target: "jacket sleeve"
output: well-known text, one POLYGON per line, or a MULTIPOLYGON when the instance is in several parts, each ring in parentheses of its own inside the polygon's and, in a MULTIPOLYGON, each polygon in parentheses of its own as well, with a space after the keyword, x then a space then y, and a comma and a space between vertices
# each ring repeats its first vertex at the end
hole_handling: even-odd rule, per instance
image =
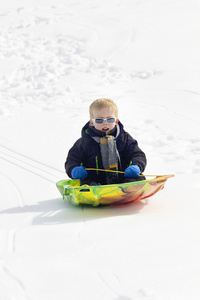
POLYGON ((125 152, 126 162, 126 166, 127 168, 130 164, 134 165, 138 165, 140 167, 141 173, 144 172, 147 162, 146 156, 144 152, 139 148, 137 141, 132 138, 127 132, 126 135, 126 147, 125 152))
POLYGON ((67 174, 71 179, 72 177, 71 172, 74 167, 79 166, 83 163, 84 159, 84 151, 82 145, 82 138, 78 139, 70 150, 69 150, 67 158, 65 164, 65 169, 67 174))
POLYGON ((135 146, 132 150, 132 155, 130 160, 131 164, 136 165, 138 165, 140 167, 141 173, 144 172, 147 162, 145 153, 137 146, 139 145, 135 145, 135 146))

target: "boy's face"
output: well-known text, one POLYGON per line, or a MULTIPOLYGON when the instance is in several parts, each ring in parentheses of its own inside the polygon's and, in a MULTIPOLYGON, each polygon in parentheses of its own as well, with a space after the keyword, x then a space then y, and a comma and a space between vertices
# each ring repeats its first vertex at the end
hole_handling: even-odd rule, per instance
POLYGON ((114 123, 108 123, 107 120, 104 120, 102 124, 98 124, 93 120, 92 119, 98 118, 116 118, 114 111, 114 110, 115 109, 107 107, 109 108, 103 108, 99 110, 93 110, 93 116, 92 118, 90 121, 90 124, 95 127, 95 129, 105 132, 107 134, 114 128, 117 123, 118 123, 119 119, 116 119, 114 123))

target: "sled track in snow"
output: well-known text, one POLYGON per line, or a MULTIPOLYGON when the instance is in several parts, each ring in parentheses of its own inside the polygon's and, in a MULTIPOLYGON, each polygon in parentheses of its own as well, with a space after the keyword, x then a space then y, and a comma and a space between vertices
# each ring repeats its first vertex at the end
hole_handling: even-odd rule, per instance
POLYGON ((51 166, 47 164, 45 164, 37 160, 31 158, 12 149, 1 144, 0 145, 0 159, 17 167, 22 169, 27 172, 32 174, 54 184, 59 176, 62 174, 63 177, 63 173, 58 169, 51 166))
POLYGON ((5 262, 1 262, 0 267, 1 274, 2 276, 1 280, 2 286, 8 286, 10 287, 10 291, 8 292, 6 293, 10 295, 10 297, 2 298, 0 299, 27 299, 26 294, 26 290, 25 286, 22 281, 18 278, 6 267, 7 261, 3 261, 5 262), (15 293, 15 297, 11 297, 12 291, 16 292, 15 293))
POLYGON ((18 291, 24 294, 25 294, 25 287, 22 281, 9 271, 6 266, 3 266, 2 268, 4 274, 6 274, 4 275, 8 277, 8 279, 12 281, 18 291))
MULTIPOLYGON (((41 162, 37 160, 33 159, 28 156, 14 150, 0 143, 0 160, 5 163, 21 169, 25 174, 29 173, 55 185, 57 179, 62 173, 61 171, 47 164, 41 162)), ((6 258, 1 261, 0 267, 0 273, 1 277, 2 285, 9 286, 9 288, 15 292, 16 297, 13 298, 12 296, 8 299, 27 299, 26 292, 26 286, 19 276, 15 272, 10 266, 9 262, 6 258)), ((22 220, 16 224, 14 228, 5 230, 0 232, 1 241, 5 243, 5 250, 6 256, 13 257, 16 252, 16 241, 17 235, 24 226, 27 226, 32 218, 32 213, 27 216, 22 216, 22 220)), ((26 200, 24 199, 19 187, 8 173, 0 171, 0 175, 6 178, 15 190, 18 199, 19 207, 26 207, 26 200)), ((13 292, 6 292, 10 295, 13 292)))
MULTIPOLYGON (((18 199, 19 199, 19 203, 20 207, 24 207, 25 205, 25 200, 23 198, 21 193, 19 189, 15 183, 14 180, 10 179, 12 178, 10 177, 5 174, 1 172, 0 173, 0 174, 4 176, 11 184, 14 188, 17 193, 18 199)), ((1 160, 1 156, 0 158, 1 160)))

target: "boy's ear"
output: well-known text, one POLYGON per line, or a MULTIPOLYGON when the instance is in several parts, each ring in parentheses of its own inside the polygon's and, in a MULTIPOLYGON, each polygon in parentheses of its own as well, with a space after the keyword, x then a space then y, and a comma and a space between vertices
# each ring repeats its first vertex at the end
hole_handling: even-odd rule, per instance
POLYGON ((93 127, 93 122, 90 118, 89 122, 93 127))
POLYGON ((116 121, 116 124, 118 124, 119 120, 118 118, 116 121))

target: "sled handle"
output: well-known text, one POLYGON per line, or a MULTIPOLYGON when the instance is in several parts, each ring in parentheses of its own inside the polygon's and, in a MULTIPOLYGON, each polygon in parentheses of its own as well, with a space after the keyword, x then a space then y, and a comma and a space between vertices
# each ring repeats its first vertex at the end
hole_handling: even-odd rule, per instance
MULTIPOLYGON (((123 174, 126 172, 113 170, 107 169, 103 169, 89 168, 85 168, 85 170, 91 171, 89 170, 100 171, 108 172, 123 173, 123 174)), ((155 177, 164 176, 162 175, 140 175, 139 176, 151 177, 155 177)), ((172 177, 176 176, 174 175, 168 175, 166 176, 172 177)))

